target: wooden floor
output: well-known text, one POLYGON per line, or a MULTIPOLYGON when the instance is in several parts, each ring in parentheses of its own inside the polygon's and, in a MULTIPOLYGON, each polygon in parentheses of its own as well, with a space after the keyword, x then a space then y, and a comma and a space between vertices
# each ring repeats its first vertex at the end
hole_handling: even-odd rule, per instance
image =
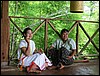
POLYGON ((65 68, 61 70, 57 69, 58 70, 49 70, 47 69, 43 71, 39 74, 33 73, 28 73, 23 71, 23 72, 18 70, 16 66, 3 66, 5 67, 1 66, 1 75, 99 75, 99 59, 94 59, 96 60, 89 60, 89 62, 83 63, 75 63, 71 65, 67 66, 65 66, 65 68))

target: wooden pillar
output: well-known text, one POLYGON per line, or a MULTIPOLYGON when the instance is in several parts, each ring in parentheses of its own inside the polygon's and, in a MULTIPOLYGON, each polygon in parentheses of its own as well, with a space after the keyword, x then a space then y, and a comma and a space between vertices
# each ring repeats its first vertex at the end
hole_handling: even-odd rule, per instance
POLYGON ((1 17, 2 15, 1 20, 1 65, 8 65, 9 51, 9 46, 10 38, 9 40, 10 31, 10 27, 8 13, 8 7, 9 1, 2 1, 2 5, 1 8, 2 12, 0 13, 2 14, 1 17))

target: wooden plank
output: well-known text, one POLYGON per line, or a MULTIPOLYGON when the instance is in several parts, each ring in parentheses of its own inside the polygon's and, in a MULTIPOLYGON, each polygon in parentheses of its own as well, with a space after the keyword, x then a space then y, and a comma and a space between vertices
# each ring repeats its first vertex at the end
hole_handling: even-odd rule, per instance
POLYGON ((94 59, 96 60, 89 60, 89 62, 85 62, 85 63, 82 62, 78 63, 74 63, 71 65, 65 65, 65 68, 61 69, 62 70, 57 69, 51 70, 47 69, 38 74, 36 73, 28 73, 25 71, 19 71, 17 67, 15 66, 4 67, 2 68, 1 66, 1 75, 34 75, 32 76, 37 75, 99 75, 99 59, 94 59))
POLYGON ((90 54, 86 55, 81 55, 77 56, 77 58, 82 57, 90 57, 99 56, 99 54, 90 54))

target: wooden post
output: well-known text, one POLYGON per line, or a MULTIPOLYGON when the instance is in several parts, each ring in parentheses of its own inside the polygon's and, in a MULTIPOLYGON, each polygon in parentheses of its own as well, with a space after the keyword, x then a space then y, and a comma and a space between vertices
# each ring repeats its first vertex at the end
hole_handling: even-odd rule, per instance
POLYGON ((1 6, 2 10, 2 13, 1 11, 2 16, 1 21, 1 66, 4 65, 8 65, 8 62, 9 58, 8 60, 9 56, 9 47, 10 37, 9 39, 10 35, 9 37, 10 33, 10 27, 8 13, 8 7, 9 1, 2 1, 2 8, 1 6))
POLYGON ((78 25, 80 24, 77 24, 76 31, 76 55, 78 52, 78 46, 79 34, 79 26, 78 25))
POLYGON ((46 55, 47 53, 47 51, 46 51, 48 44, 47 45, 48 37, 48 19, 46 19, 45 22, 45 33, 44 37, 45 41, 44 48, 46 55))

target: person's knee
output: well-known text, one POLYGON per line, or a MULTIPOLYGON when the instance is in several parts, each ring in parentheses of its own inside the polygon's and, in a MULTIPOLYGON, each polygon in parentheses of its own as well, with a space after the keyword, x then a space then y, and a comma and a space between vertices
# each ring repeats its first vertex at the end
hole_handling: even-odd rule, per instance
POLYGON ((48 50, 48 55, 52 56, 52 55, 56 54, 54 53, 55 51, 54 47, 53 49, 48 50))

